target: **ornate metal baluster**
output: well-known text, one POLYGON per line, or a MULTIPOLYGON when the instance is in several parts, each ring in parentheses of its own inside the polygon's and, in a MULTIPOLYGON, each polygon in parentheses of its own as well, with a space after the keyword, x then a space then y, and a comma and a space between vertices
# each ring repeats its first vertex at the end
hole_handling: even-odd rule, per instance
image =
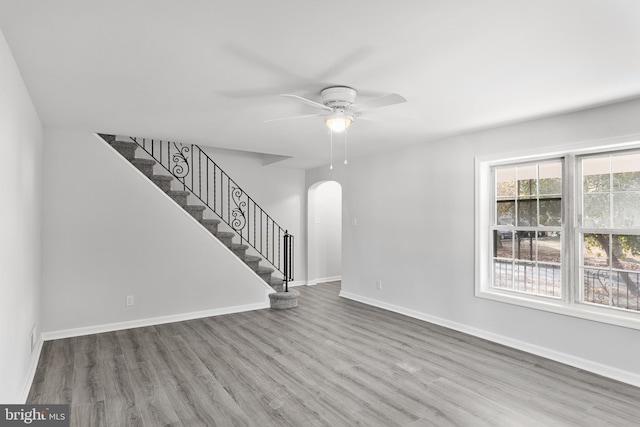
POLYGON ((178 144, 172 143, 176 151, 172 154, 172 160, 174 164, 171 169, 172 174, 178 178, 182 180, 183 186, 186 190, 186 182, 185 177, 190 173, 190 167, 186 155, 188 155, 191 150, 189 146, 180 144, 181 148, 178 148, 178 144))
POLYGON ((246 218, 244 209, 247 207, 247 202, 241 199, 244 193, 239 187, 233 185, 231 194, 233 202, 236 207, 233 209, 231 214, 233 218, 231 222, 231 225, 234 230, 239 233, 242 241, 242 231, 246 224, 246 218))

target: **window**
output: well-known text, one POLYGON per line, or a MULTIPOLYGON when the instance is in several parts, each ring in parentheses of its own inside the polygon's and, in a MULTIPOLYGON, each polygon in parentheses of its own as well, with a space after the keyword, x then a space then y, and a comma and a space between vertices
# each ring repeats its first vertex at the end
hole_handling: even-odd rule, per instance
POLYGON ((640 329, 640 150, 637 143, 634 148, 617 151, 592 150, 526 158, 477 160, 476 237, 476 295, 482 297, 640 329))
POLYGON ((580 163, 582 187, 577 219, 579 240, 581 242, 579 267, 582 287, 581 294, 583 302, 607 307, 640 312, 640 153, 583 157, 580 163))
POLYGON ((549 162, 498 167, 493 168, 492 172, 494 185, 494 210, 492 230, 493 261, 492 278, 493 287, 531 294, 553 297, 561 297, 562 293, 561 279, 562 275, 561 255, 562 237, 561 217, 562 187, 562 161, 551 161, 549 162))

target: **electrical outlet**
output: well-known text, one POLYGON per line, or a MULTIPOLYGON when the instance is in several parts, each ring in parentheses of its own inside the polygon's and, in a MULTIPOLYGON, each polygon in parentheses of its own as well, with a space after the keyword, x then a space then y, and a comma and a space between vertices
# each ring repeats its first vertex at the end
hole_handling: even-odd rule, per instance
POLYGON ((377 280, 376 283, 376 288, 379 290, 381 290, 382 286, 382 282, 381 280, 377 280))
POLYGON ((130 295, 126 297, 126 306, 133 306, 134 304, 134 296, 132 295, 130 295))

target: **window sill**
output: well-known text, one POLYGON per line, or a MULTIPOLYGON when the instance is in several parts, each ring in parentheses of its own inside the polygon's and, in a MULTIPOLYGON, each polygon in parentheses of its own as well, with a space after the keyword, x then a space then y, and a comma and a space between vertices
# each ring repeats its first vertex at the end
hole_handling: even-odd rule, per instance
POLYGON ((539 297, 505 291, 495 290, 476 290, 476 297, 487 299, 500 302, 553 313, 597 322, 607 324, 640 330, 640 313, 627 312, 620 309, 602 308, 585 304, 574 304, 570 305, 558 299, 539 297))

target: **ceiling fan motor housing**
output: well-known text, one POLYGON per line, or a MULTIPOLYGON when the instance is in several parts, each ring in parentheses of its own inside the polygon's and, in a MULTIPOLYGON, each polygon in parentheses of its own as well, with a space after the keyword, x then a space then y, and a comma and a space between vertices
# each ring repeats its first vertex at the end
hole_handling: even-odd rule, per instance
POLYGON ((356 89, 344 86, 336 86, 323 89, 321 92, 322 103, 326 106, 335 109, 344 109, 354 103, 357 93, 356 89))

